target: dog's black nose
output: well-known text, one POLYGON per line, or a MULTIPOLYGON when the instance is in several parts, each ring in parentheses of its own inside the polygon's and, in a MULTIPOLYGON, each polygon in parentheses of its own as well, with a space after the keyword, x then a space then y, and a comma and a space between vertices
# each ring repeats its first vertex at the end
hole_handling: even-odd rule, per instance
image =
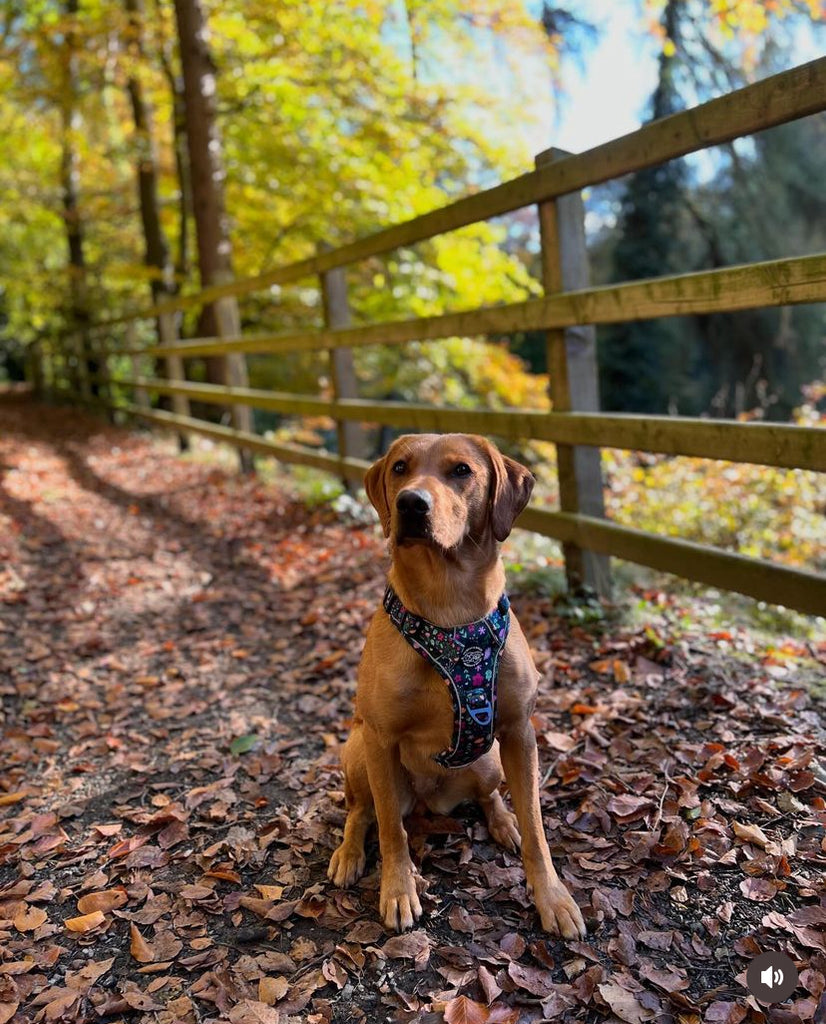
POLYGON ((432 497, 428 491, 410 488, 402 491, 398 494, 396 501, 397 510, 404 515, 424 516, 432 510, 432 497))

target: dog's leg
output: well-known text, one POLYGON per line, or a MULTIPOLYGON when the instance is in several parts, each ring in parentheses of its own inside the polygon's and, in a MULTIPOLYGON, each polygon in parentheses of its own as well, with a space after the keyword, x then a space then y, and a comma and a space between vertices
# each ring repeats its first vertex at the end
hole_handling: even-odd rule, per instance
POLYGON ((363 730, 361 723, 356 723, 345 745, 342 755, 345 784, 345 796, 348 813, 345 824, 343 840, 332 856, 328 870, 328 876, 336 886, 346 887, 358 880, 364 872, 366 860, 364 844, 367 832, 375 817, 374 802, 368 779, 364 749, 363 730))
POLYGON ((581 912, 556 873, 549 850, 541 816, 538 782, 538 759, 535 735, 528 720, 521 727, 515 726, 500 735, 501 755, 521 834, 523 860, 527 882, 539 912, 543 928, 549 932, 570 939, 585 938, 586 930, 581 912))
POLYGON ((498 742, 495 741, 491 750, 470 767, 475 779, 477 799, 485 813, 488 829, 493 839, 503 847, 515 852, 519 849, 521 841, 517 820, 513 813, 506 807, 499 790, 504 777, 498 742))
POLYGON ((386 928, 399 931, 412 927, 421 914, 417 885, 418 875, 410 857, 407 834, 401 818, 410 808, 410 784, 401 763, 398 749, 383 746, 379 736, 371 732, 365 738, 367 772, 375 806, 382 862, 380 896, 380 913, 386 928))
POLYGON ((515 852, 519 850, 521 839, 517 820, 514 814, 507 809, 497 788, 486 797, 480 797, 479 802, 485 814, 488 828, 492 838, 500 845, 506 849, 515 852))

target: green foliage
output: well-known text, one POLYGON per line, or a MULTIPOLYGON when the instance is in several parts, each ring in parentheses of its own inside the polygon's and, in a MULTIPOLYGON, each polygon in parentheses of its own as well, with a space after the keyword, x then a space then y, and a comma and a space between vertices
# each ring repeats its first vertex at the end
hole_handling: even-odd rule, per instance
POLYGON ((677 536, 758 558, 765 558, 814 571, 826 570, 826 549, 823 543, 823 509, 826 505, 826 485, 822 474, 722 462, 710 473, 707 459, 651 459, 641 466, 632 456, 606 455, 609 486, 607 497, 608 514, 621 523, 668 536, 677 536))
MULTIPOLYGON (((337 244, 443 204, 448 197, 525 170, 531 161, 524 132, 514 132, 509 107, 519 89, 533 88, 521 76, 519 54, 552 60, 554 50, 522 1, 446 0, 423 7, 336 0, 331 4, 232 0, 208 7, 227 175, 226 187, 237 274, 243 276, 313 254, 320 243, 337 244), (457 79, 443 60, 497 62, 494 45, 502 47, 513 67, 492 77, 508 76, 508 94, 457 79)), ((69 292, 60 182, 61 124, 68 61, 72 59, 78 86, 72 138, 80 169, 79 204, 94 307, 111 314, 143 302, 146 283, 134 176, 143 141, 135 136, 126 88, 128 78, 138 76, 155 115, 163 225, 167 237, 178 240, 182 192, 173 152, 174 21, 169 0, 145 5, 144 55, 130 45, 131 31, 121 0, 81 0, 77 18, 70 18, 60 0, 40 0, 25 6, 1 0, 4 29, 0 45, 0 271, 6 335, 28 340, 41 331, 60 333, 69 292), (72 54, 66 41, 74 36, 79 44, 72 54)), ((532 286, 518 262, 499 251, 500 230, 483 225, 353 269, 354 307, 360 316, 414 315, 442 304, 463 307, 527 296, 532 286), (388 287, 373 287, 373 280, 383 273, 388 287)), ((243 308, 245 323, 265 329, 312 325, 319 317, 318 287, 303 287, 252 297, 243 308)), ((197 287, 197 267, 188 267, 178 284, 197 287)))
POLYGON ((501 408, 519 406, 538 409, 549 408, 546 377, 528 373, 520 359, 502 346, 464 338, 450 338, 439 342, 415 342, 403 347, 378 347, 359 351, 357 355, 359 373, 364 382, 363 392, 370 397, 387 398, 466 408, 501 408))

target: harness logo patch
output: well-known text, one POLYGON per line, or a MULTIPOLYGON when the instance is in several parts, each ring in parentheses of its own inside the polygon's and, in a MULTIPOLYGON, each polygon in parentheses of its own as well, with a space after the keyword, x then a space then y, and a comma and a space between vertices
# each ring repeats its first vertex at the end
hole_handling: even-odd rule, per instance
POLYGON ((463 665, 470 668, 476 667, 482 660, 484 656, 484 652, 479 648, 468 648, 462 655, 461 660, 463 665))

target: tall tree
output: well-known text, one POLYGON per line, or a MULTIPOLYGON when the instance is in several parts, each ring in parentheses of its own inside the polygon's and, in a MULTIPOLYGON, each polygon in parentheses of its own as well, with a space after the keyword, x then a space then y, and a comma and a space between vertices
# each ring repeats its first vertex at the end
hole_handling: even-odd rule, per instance
MULTIPOLYGON (((686 179, 684 161, 675 160, 666 164, 643 169, 631 175, 622 198, 612 270, 613 280, 624 281, 659 276, 677 268, 680 248, 678 226, 686 179)), ((675 339, 676 325, 668 319, 617 324, 600 335, 600 386, 603 408, 607 410, 649 413, 667 411, 669 397, 669 382, 665 380, 666 348, 675 339)), ((658 82, 651 101, 651 121, 673 114, 682 107, 675 78, 684 0, 667 0, 660 23, 667 42, 660 53, 658 82)))
POLYGON ((153 302, 157 303, 175 292, 174 274, 170 256, 170 248, 161 222, 158 193, 158 160, 151 105, 146 96, 141 77, 141 67, 144 55, 143 38, 143 14, 141 0, 123 0, 128 19, 128 40, 129 72, 127 87, 134 121, 135 131, 138 194, 145 249, 145 263, 151 269, 150 283, 153 302))
POLYGON ((61 168, 60 173, 63 213, 68 251, 69 285, 69 333, 74 339, 74 351, 69 357, 69 365, 74 367, 73 385, 78 392, 87 389, 96 396, 99 390, 97 378, 98 364, 91 356, 89 349, 89 328, 91 320, 88 291, 88 279, 85 251, 84 228, 79 199, 79 172, 76 137, 80 127, 77 93, 77 34, 78 0, 65 0, 63 12, 66 22, 62 54, 62 88, 60 94, 61 154, 61 168))
POLYGON ((179 199, 178 210, 177 244, 175 249, 174 266, 176 278, 181 281, 187 280, 190 272, 190 224, 192 213, 192 193, 186 130, 186 118, 183 80, 175 61, 173 33, 168 28, 160 0, 155 0, 155 49, 172 104, 172 142, 179 199))
MULTIPOLYGON (((224 198, 223 149, 217 121, 215 67, 210 57, 207 25, 201 0, 174 0, 184 86, 185 118, 193 196, 200 279, 202 287, 226 283, 232 279, 232 251, 224 198)), ((199 323, 199 333, 206 335, 237 335, 241 332, 237 301, 233 298, 224 298, 203 308, 199 323)), ((247 386, 248 380, 245 357, 241 353, 207 359, 207 375, 210 382, 236 386, 247 386)), ((251 409, 237 405, 233 410, 234 423, 239 429, 251 430, 251 409)))
MULTIPOLYGON (((150 271, 150 285, 153 305, 173 295, 177 289, 168 241, 161 220, 158 187, 159 172, 152 106, 146 95, 142 80, 144 64, 144 34, 142 0, 123 0, 127 18, 127 43, 129 62, 127 86, 135 127, 138 196, 145 249, 145 262, 150 271)), ((165 314, 158 318, 157 330, 160 342, 170 344, 178 340, 177 314, 165 314)), ((183 395, 161 396, 161 407, 171 408, 180 415, 189 415, 189 403, 183 395)), ((183 379, 183 365, 180 355, 167 358, 167 376, 171 379, 183 379)), ((179 434, 180 450, 188 449, 188 436, 179 434)), ((185 194, 181 187, 180 208, 185 211, 185 194)), ((184 212, 183 235, 186 231, 184 212)))

